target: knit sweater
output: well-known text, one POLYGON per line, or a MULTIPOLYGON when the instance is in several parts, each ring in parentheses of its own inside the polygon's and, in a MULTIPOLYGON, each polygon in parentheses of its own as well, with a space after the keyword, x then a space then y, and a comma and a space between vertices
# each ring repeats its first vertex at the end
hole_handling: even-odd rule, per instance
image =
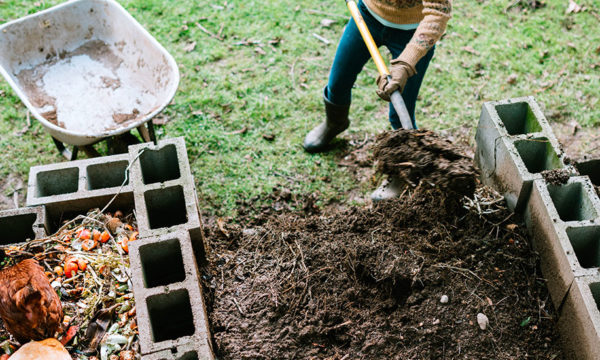
POLYGON ((441 37, 445 31, 447 23, 451 15, 452 0, 363 0, 371 10, 384 19, 397 24, 406 24, 419 23, 419 24, 411 40, 398 58, 399 59, 413 66, 428 52, 441 37))

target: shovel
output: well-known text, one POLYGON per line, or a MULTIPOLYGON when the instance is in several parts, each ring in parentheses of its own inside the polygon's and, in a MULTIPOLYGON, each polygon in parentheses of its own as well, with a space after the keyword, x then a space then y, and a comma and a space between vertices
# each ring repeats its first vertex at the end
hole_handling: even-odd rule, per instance
MULTIPOLYGON (((381 76, 386 76, 389 82, 391 79, 391 75, 385 63, 359 10, 355 1, 351 0, 346 0, 347 5, 364 41, 381 76)), ((400 91, 396 90, 390 95, 391 102, 399 117, 403 129, 414 129, 411 119, 400 91)))

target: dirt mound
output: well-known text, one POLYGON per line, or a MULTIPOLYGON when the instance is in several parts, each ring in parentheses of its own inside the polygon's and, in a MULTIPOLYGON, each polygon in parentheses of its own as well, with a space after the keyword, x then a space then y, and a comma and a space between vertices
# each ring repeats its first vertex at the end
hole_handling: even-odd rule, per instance
MULTIPOLYGON (((554 313, 544 283, 540 279, 536 255, 530 251, 527 239, 520 227, 504 226, 509 214, 494 201, 484 201, 459 213, 445 211, 439 194, 420 190, 411 196, 378 204, 371 208, 354 208, 325 215, 306 215, 298 213, 278 213, 248 228, 232 225, 224 232, 216 226, 206 228, 211 249, 211 267, 204 269, 205 290, 217 354, 220 359, 383 359, 464 358, 475 359, 562 358, 553 326, 554 313), (475 317, 481 312, 491 320, 487 331, 480 330, 475 317), (439 300, 445 295, 450 299, 446 304, 439 300)), ((477 198, 485 198, 480 189, 477 198)))
POLYGON ((413 186, 421 185, 439 189, 443 192, 449 192, 455 195, 472 197, 475 189, 476 172, 471 159, 463 154, 460 149, 448 140, 441 137, 430 131, 424 130, 398 130, 382 133, 377 137, 373 155, 379 171, 389 175, 397 175, 413 186))
POLYGON ((549 183, 553 185, 563 185, 567 183, 571 176, 570 170, 564 169, 554 169, 552 170, 546 170, 541 173, 544 179, 549 183))

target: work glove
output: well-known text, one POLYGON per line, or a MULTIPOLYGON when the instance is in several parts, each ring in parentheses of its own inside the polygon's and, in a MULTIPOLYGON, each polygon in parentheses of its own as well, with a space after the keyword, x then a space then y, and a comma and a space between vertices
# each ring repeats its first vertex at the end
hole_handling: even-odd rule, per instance
POLYGON ((416 69, 411 65, 399 59, 395 59, 390 62, 391 81, 388 81, 387 76, 379 75, 377 79, 378 90, 376 91, 378 96, 384 100, 389 102, 392 93, 397 90, 402 92, 407 82, 408 78, 416 74, 416 69))

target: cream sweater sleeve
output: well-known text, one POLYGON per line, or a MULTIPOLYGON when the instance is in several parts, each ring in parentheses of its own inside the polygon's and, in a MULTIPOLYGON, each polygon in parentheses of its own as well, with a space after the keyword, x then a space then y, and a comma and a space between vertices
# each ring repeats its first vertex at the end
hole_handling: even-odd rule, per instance
POLYGON ((423 0, 423 19, 418 26, 412 38, 398 58, 414 67, 418 62, 435 44, 442 36, 445 32, 447 23, 451 16, 451 9, 452 7, 451 0, 423 0))

